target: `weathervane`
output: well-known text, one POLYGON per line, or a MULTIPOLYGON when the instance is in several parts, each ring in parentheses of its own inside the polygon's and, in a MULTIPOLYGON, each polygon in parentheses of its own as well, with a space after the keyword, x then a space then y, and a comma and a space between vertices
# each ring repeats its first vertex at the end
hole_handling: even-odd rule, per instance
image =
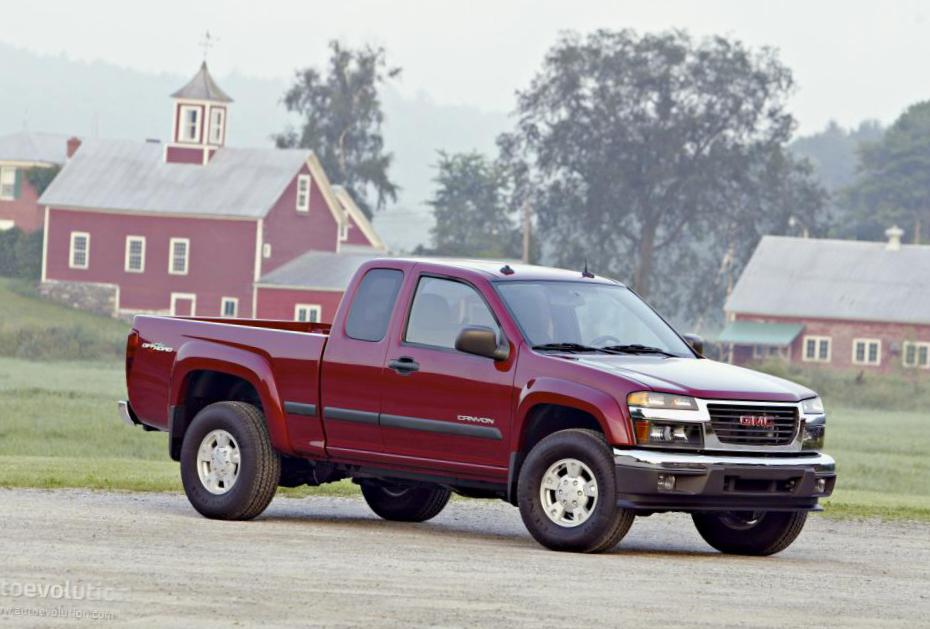
POLYGON ((207 59, 207 56, 210 48, 211 48, 219 42, 219 38, 213 37, 210 33, 207 29, 199 45, 203 50, 203 57, 204 63, 207 59))

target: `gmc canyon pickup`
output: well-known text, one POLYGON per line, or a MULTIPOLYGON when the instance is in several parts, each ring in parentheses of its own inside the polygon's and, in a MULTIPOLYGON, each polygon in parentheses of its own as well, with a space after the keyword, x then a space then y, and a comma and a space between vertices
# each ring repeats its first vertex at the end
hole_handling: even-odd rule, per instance
POLYGON ((129 424, 169 433, 170 458, 179 461, 183 486, 193 507, 207 518, 241 520, 259 516, 281 486, 316 485, 351 478, 373 511, 385 519, 421 522, 438 515, 453 493, 474 498, 500 498, 517 506, 532 537, 551 549, 598 553, 616 546, 637 516, 670 511, 690 512, 699 533, 711 546, 728 553, 767 555, 783 550, 799 535, 807 516, 835 486, 835 461, 822 452, 826 416, 820 399, 812 390, 768 375, 706 359, 698 337, 682 337, 630 289, 617 282, 584 272, 456 260, 380 259, 365 263, 353 278, 331 325, 298 322, 137 316, 128 339, 126 362, 128 401, 118 403, 121 416, 129 424))

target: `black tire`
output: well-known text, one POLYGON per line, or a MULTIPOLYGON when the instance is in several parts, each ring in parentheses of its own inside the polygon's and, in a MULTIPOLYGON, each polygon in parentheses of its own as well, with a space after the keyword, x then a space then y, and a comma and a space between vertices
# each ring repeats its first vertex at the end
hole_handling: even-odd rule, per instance
POLYGON ((719 551, 730 554, 766 556, 780 552, 788 547, 798 536, 802 530, 807 518, 807 512, 709 512, 692 514, 692 518, 699 533, 706 542, 719 551))
POLYGON ((604 436, 596 431, 581 429, 570 429, 554 433, 541 440, 530 452, 520 470, 517 489, 519 509, 524 523, 531 534, 540 544, 552 550, 594 553, 610 550, 626 535, 634 519, 634 512, 618 508, 615 501, 616 489, 614 461, 604 436), (546 513, 541 491, 544 476, 552 465, 566 459, 581 461, 592 473, 597 485, 597 498, 587 519, 573 527, 557 523, 546 513))
POLYGON ((369 507, 380 517, 387 520, 409 522, 424 522, 438 515, 446 505, 451 495, 449 489, 436 485, 415 485, 393 484, 378 482, 363 482, 360 488, 369 507))
POLYGON ((255 406, 241 402, 218 402, 203 408, 196 416, 184 437, 181 453, 181 476, 186 495, 194 508, 205 517, 226 520, 247 520, 257 517, 267 508, 276 493, 281 473, 281 462, 270 441, 264 416, 255 406), (198 451, 204 439, 214 430, 222 430, 227 432, 237 441, 240 459, 237 477, 229 490, 221 494, 211 493, 201 480, 198 470, 198 451))

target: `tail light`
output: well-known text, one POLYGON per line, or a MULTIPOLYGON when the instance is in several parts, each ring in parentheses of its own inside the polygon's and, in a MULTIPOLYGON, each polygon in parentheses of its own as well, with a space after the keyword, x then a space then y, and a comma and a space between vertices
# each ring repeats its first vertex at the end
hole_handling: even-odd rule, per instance
POLYGON ((128 375, 131 369, 135 355, 141 344, 141 340, 138 330, 133 329, 127 338, 126 355, 126 374, 128 375))

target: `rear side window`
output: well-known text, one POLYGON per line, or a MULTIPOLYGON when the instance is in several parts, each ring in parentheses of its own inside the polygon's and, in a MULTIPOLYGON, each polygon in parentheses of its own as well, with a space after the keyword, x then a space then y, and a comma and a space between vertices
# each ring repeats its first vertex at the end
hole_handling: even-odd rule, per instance
POLYGON ((392 269, 372 269, 366 273, 357 290, 346 323, 346 333, 348 337, 358 340, 374 342, 381 341, 385 336, 396 299, 403 280, 403 271, 392 269))

